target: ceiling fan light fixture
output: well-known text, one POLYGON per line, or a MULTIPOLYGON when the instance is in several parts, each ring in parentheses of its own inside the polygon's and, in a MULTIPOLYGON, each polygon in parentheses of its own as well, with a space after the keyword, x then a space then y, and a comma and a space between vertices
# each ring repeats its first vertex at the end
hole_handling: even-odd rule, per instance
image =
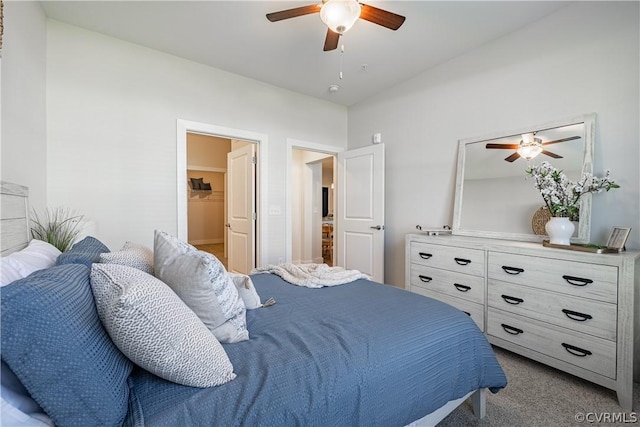
POLYGON ((516 151, 519 155, 527 160, 533 159, 543 151, 542 142, 541 138, 535 138, 533 133, 522 134, 522 139, 519 144, 519 146, 516 151))
POLYGON ((357 0, 327 0, 322 6, 320 12, 320 18, 331 30, 341 35, 350 29, 359 18, 361 11, 361 6, 357 0))

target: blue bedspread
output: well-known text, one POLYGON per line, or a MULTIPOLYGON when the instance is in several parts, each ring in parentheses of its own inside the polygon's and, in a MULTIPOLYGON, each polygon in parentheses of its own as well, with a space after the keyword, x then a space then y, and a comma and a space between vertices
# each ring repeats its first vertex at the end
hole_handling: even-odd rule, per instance
POLYGON ((278 301, 274 306, 247 311, 250 340, 224 345, 238 378, 222 386, 204 389, 193 388, 170 383, 142 370, 135 372, 130 379, 131 401, 127 424, 154 426, 403 426, 426 415, 446 403, 480 387, 489 387, 495 392, 506 385, 506 378, 487 340, 466 314, 441 302, 388 286, 364 280, 340 286, 312 289, 295 286, 270 273, 251 276, 263 301, 272 296, 278 301))

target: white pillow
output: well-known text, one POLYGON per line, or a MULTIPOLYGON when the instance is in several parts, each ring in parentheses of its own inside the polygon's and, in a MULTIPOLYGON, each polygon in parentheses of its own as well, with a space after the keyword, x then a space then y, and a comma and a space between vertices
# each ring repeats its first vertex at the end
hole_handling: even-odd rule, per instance
POLYGON ((246 324, 246 308, 235 287, 230 281, 226 270, 220 261, 213 255, 199 250, 192 246, 161 231, 156 231, 154 242, 154 271, 156 276, 170 287, 198 316, 220 342, 231 343, 249 339, 246 324))
POLYGON ((57 248, 50 244, 40 240, 34 239, 29 242, 28 247, 4 257, 0 258, 0 286, 4 286, 14 281, 25 277, 35 271, 51 267, 55 264, 58 257, 61 253, 57 248))
POLYGON ((138 269, 117 264, 104 264, 94 263, 91 269, 91 285, 99 316, 110 337, 123 354, 136 364, 162 378, 180 384, 197 387, 209 387, 223 384, 234 379, 233 367, 223 347, 198 318, 169 287, 156 278, 138 269))
POLYGON ((150 274, 153 274, 153 250, 143 245, 131 242, 126 242, 122 248, 118 251, 104 253, 100 254, 100 262, 125 265, 136 268, 150 274))
POLYGON ((37 426, 53 426, 54 424, 50 418, 31 396, 15 374, 3 360, 1 363, 0 378, 1 382, 0 391, 0 417, 2 425, 15 427, 22 426, 36 427, 37 426))
POLYGON ((228 274, 230 279, 236 288, 247 310, 258 308, 262 306, 260 298, 250 277, 247 275, 229 272, 228 274))
POLYGON ((9 427, 54 427, 54 423, 46 414, 42 413, 38 415, 30 415, 22 411, 8 401, 3 396, 0 400, 0 409, 2 425, 9 427))

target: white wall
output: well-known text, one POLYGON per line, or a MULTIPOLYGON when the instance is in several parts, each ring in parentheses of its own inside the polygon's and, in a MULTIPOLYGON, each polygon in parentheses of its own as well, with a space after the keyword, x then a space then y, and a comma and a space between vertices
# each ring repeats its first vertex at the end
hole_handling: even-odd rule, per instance
POLYGON ((46 185, 47 179, 46 112, 45 94, 46 70, 45 54, 46 50, 46 18, 38 2, 26 2, 4 1, 4 30, 2 50, 1 69, 2 80, 1 85, 1 121, 1 180, 22 184, 29 187, 31 207, 40 210, 47 205, 46 185))
POLYGON ((386 148, 386 203, 385 282, 404 287, 404 235, 415 230, 415 224, 431 227, 452 223, 456 160, 458 140, 539 124, 592 112, 597 113, 594 172, 599 175, 608 169, 623 188, 593 196, 591 241, 604 243, 612 225, 633 227, 627 248, 640 248, 640 207, 639 62, 639 2, 582 2, 574 3, 531 25, 439 66, 357 105, 349 107, 349 149, 369 145, 373 133, 381 132, 386 148))
MULTIPOLYGON (((97 222, 100 235, 111 248, 130 240, 150 243, 154 227, 176 233, 176 181, 175 124, 177 118, 269 134, 269 205, 285 209, 286 137, 344 147, 347 133, 347 114, 344 108, 64 24, 45 20, 37 2, 5 2, 4 39, 2 66, 2 179, 29 184, 34 205, 63 205, 77 209, 97 222), (46 115, 41 111, 46 98, 46 115)), ((404 280, 404 235, 417 225, 436 226, 452 223, 457 140, 594 112, 598 114, 595 173, 611 168, 622 189, 594 196, 592 241, 604 241, 611 225, 632 226, 629 248, 640 248, 639 105, 638 2, 586 2, 571 4, 555 14, 431 70, 348 110, 348 139, 351 149, 370 144, 372 133, 381 131, 387 150, 386 281, 402 287, 404 280)), ((266 244, 270 263, 284 256, 285 215, 267 217, 269 234, 266 244)))
MULTIPOLYGON (((268 135, 267 165, 269 206, 280 206, 285 213, 285 161, 287 137, 311 140, 342 147, 346 146, 347 122, 346 108, 275 87, 55 21, 49 20, 47 34, 48 192, 50 202, 76 208, 97 221, 101 239, 113 250, 129 240, 151 245, 154 229, 158 228, 176 234, 176 118, 254 132, 268 135)), ((262 258, 273 264, 285 255, 285 220, 283 215, 266 215, 268 235, 262 258)))

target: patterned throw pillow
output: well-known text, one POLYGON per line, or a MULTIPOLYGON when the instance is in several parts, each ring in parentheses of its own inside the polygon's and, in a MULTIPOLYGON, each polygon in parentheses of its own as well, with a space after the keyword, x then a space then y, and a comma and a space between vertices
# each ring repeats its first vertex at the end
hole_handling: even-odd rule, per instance
POLYGON ((194 387, 209 387, 223 384, 235 378, 232 365, 225 351, 221 345, 198 318, 169 287, 156 278, 140 270, 131 267, 115 264, 94 264, 91 273, 91 284, 99 316, 115 345, 133 362, 160 377, 173 382, 194 387))
POLYGON ((102 425, 122 425, 128 408, 129 389, 127 381, 133 365, 116 347, 105 330, 98 316, 90 284, 90 269, 81 264, 69 264, 36 271, 27 277, 1 288, 1 322, 2 360, 6 362, 32 396, 54 421, 55 425, 93 426, 102 425))
POLYGON ((104 263, 126 265, 143 271, 150 274, 153 274, 153 250, 143 245, 131 242, 126 242, 124 246, 118 251, 104 253, 100 255, 100 262, 104 263))
POLYGON ((172 289, 198 316, 220 342, 229 343, 247 340, 249 336, 246 326, 246 308, 235 287, 230 281, 226 270, 219 260, 211 254, 198 250, 194 247, 161 231, 156 231, 154 245, 154 267, 155 275, 172 289))

